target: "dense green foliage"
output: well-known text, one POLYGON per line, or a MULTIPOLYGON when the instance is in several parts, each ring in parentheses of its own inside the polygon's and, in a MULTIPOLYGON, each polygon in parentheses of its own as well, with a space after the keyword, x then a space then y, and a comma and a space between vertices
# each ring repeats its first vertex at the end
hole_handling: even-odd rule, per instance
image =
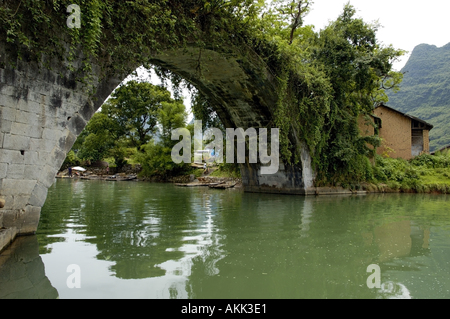
POLYGON ((450 92, 448 89, 450 86, 450 44, 439 48, 433 45, 421 44, 414 49, 407 63, 401 71, 404 72, 404 79, 401 85, 401 90, 395 94, 389 94, 389 105, 401 111, 418 117, 434 125, 434 127, 430 132, 430 150, 434 151, 450 144, 450 92))
POLYGON ((186 114, 185 107, 182 101, 172 99, 168 90, 162 87, 143 82, 130 81, 115 90, 108 101, 103 105, 101 111, 95 114, 78 138, 73 148, 77 153, 70 152, 66 161, 72 163, 76 160, 93 161, 99 161, 109 157, 114 159, 114 166, 120 168, 126 164, 126 158, 132 158, 134 162, 142 163, 144 175, 164 174, 186 170, 186 165, 176 165, 171 159, 171 149, 175 143, 171 139, 170 133, 173 129, 185 126, 186 114))
POLYGON ((177 164, 173 162, 171 155, 172 148, 179 141, 171 141, 171 131, 178 128, 182 128, 186 126, 186 113, 184 104, 180 101, 174 101, 174 103, 166 102, 161 103, 161 106, 158 110, 158 115, 157 120, 160 127, 160 141, 156 142, 153 140, 141 147, 142 152, 135 153, 134 161, 141 163, 142 167, 142 175, 147 176, 157 176, 165 178, 172 176, 186 174, 190 169, 189 163, 185 163, 177 164))
POLYGON ((69 61, 73 61, 82 53, 83 61, 81 66, 74 64, 73 69, 81 72, 82 77, 89 78, 89 73, 92 69, 91 58, 97 58, 102 64, 105 77, 110 71, 131 73, 138 65, 151 63, 150 52, 155 52, 164 48, 179 47, 191 43, 215 45, 220 43, 224 37, 233 42, 232 38, 242 32, 248 26, 249 20, 253 19, 260 4, 247 0, 218 1, 192 0, 181 1, 157 0, 124 1, 104 0, 20 0, 3 0, 0 9, 0 40, 12 43, 20 56, 48 63, 50 57, 56 57, 61 59, 69 53, 69 61), (66 23, 68 16, 67 7, 72 4, 78 4, 81 9, 81 28, 68 29, 66 23), (70 42, 69 49, 63 42, 70 42))
MULTIPOLYGON (((356 120, 360 114, 371 113, 374 104, 385 100, 384 89, 396 86, 401 79, 400 75, 391 71, 392 63, 403 51, 381 45, 376 39, 377 25, 369 24, 355 17, 356 10, 347 4, 338 19, 319 32, 315 32, 311 26, 303 26, 303 18, 310 10, 313 1, 305 0, 290 1, 280 0, 270 3, 263 0, 219 0, 215 1, 197 0, 178 1, 164 0, 117 1, 107 0, 24 0, 20 1, 4 0, 0 9, 0 40, 5 40, 18 51, 19 57, 41 61, 44 65, 53 57, 73 61, 72 69, 78 72, 79 79, 88 80, 92 77, 92 60, 100 66, 101 72, 97 77, 107 77, 111 72, 130 73, 139 65, 150 66, 152 53, 168 48, 182 48, 189 45, 235 55, 242 60, 255 55, 273 76, 279 100, 272 110, 273 120, 272 125, 281 129, 281 153, 286 164, 300 164, 300 141, 305 141, 317 170, 319 183, 336 183, 343 180, 362 180, 367 178, 367 159, 374 151, 366 145, 379 145, 377 138, 360 138, 356 120), (82 7, 82 29, 69 29, 65 26, 67 17, 66 7, 74 2, 82 7), (75 58, 81 54, 83 58, 80 65, 75 58)), ((86 140, 100 146, 111 143, 103 134, 112 118, 98 117, 88 129, 93 129, 95 136, 86 140)), ((157 150, 140 137, 140 131, 127 130, 132 134, 127 137, 143 146, 147 154, 167 154, 164 149, 157 150)), ((199 99, 195 112, 206 117, 213 106, 199 99)), ((120 150, 121 133, 113 138, 114 149, 120 150)), ((95 154, 90 154, 92 158, 101 156, 102 148, 95 154)), ((175 74, 172 78, 179 81, 180 75, 175 74)), ((161 68, 161 75, 168 71, 161 68)))
POLYGON ((139 150, 141 146, 147 144, 157 130, 158 121, 162 124, 163 128, 172 127, 171 123, 166 122, 173 120, 178 121, 183 128, 182 119, 184 115, 184 106, 182 101, 172 99, 169 91, 163 87, 144 82, 130 81, 116 89, 108 100, 102 107, 102 113, 113 119, 117 125, 117 129, 121 130, 120 134, 125 135, 131 145, 139 150))
POLYGON ((94 162, 103 160, 106 157, 110 157, 114 158, 115 166, 121 167, 126 164, 125 159, 125 148, 127 145, 125 138, 126 133, 115 119, 110 117, 104 113, 96 113, 89 122, 86 127, 77 139, 72 149, 77 151, 76 152, 77 157, 81 160, 94 162))
POLYGON ((276 123, 281 127, 282 141, 282 153, 286 160, 299 163, 299 149, 294 149, 298 136, 305 140, 310 150, 318 173, 316 184, 335 183, 347 180, 363 180, 367 178, 367 169, 368 157, 374 156, 374 149, 367 145, 378 146, 380 142, 377 137, 360 137, 356 118, 361 114, 371 114, 374 106, 386 100, 385 89, 396 88, 402 77, 392 70, 392 62, 404 53, 391 47, 382 47, 377 41, 376 34, 377 26, 371 25, 355 17, 355 10, 351 5, 346 5, 342 14, 319 33, 312 33, 307 26, 290 46, 279 46, 289 53, 289 65, 285 66, 279 104, 276 114, 276 123))
POLYGON ((373 168, 373 179, 369 181, 376 184, 386 184, 390 190, 410 192, 430 192, 434 191, 444 193, 450 193, 450 152, 447 152, 434 155, 423 154, 409 161, 401 159, 386 158, 380 156, 376 156, 376 164, 373 168))
POLYGON ((63 170, 71 166, 79 166, 81 163, 81 161, 72 149, 67 155, 65 160, 62 165, 61 169, 63 169, 63 170))

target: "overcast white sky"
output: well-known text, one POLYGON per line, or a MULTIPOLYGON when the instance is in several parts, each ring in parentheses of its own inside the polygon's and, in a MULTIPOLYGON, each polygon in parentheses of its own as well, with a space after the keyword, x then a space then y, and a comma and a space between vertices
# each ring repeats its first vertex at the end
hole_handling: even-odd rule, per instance
MULTIPOLYGON (((405 50, 411 53, 415 46, 422 43, 432 44, 440 47, 450 42, 450 0, 430 0, 426 1, 410 0, 334 0, 313 0, 312 10, 305 19, 305 24, 311 24, 315 26, 317 31, 327 25, 329 21, 335 20, 342 11, 345 4, 349 1, 357 10, 357 16, 362 18, 368 22, 378 20, 383 27, 378 32, 378 40, 387 45, 391 44, 396 48, 405 50)), ((398 63, 394 65, 395 69, 400 70, 406 64, 409 54, 398 63)))

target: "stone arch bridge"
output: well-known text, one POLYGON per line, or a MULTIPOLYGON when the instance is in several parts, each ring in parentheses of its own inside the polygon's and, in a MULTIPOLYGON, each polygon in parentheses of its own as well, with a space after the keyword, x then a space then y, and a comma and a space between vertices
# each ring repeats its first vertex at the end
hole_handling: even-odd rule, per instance
MULTIPOLYGON (((115 74, 106 78, 94 77, 97 72, 95 61, 93 67, 95 94, 89 95, 83 85, 75 80, 75 76, 63 61, 56 61, 51 68, 39 67, 37 63, 25 58, 19 59, 6 48, 12 47, 3 40, 0 44, 0 201, 4 203, 0 209, 0 228, 11 230, 10 235, 34 233, 37 229, 41 209, 46 199, 48 188, 55 182, 55 176, 76 139, 95 112, 128 74, 115 74)), ((269 127, 277 100, 276 85, 271 71, 256 54, 240 58, 229 48, 222 50, 199 48, 194 45, 182 48, 169 48, 151 56, 151 63, 165 68, 189 81, 214 103, 217 113, 227 128, 269 127), (201 77, 197 69, 200 50, 202 59, 202 72, 201 77)), ((302 194, 312 185, 312 176, 306 176, 310 164, 309 153, 300 141, 297 147, 302 148, 303 167, 286 166, 281 163, 278 173, 271 175, 261 175, 258 164, 241 164, 241 172, 245 191, 302 194)), ((140 60, 130 64, 130 71, 140 66, 140 60)))

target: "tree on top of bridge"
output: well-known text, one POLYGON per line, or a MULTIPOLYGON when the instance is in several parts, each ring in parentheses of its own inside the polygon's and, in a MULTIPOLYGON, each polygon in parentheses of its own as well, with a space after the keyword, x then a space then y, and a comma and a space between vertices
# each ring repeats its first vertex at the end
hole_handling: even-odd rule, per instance
MULTIPOLYGON (((64 63, 70 62, 79 79, 87 82, 114 74, 129 74, 139 65, 150 66, 153 62, 152 55, 165 49, 196 47, 199 52, 198 78, 202 76, 201 55, 204 49, 235 57, 244 69, 247 60, 258 61, 272 79, 277 95, 277 102, 271 109, 271 126, 281 129, 281 153, 286 164, 300 164, 299 141, 306 141, 315 166, 319 173, 318 179, 327 182, 339 182, 339 176, 349 179, 363 180, 368 178, 367 159, 372 151, 365 144, 378 145, 375 139, 362 138, 357 129, 356 120, 360 113, 371 113, 374 104, 386 98, 383 92, 386 87, 397 87, 402 75, 392 72, 392 64, 404 51, 382 46, 376 39, 377 26, 358 19, 352 6, 346 5, 342 14, 321 31, 315 32, 312 27, 303 25, 303 18, 312 4, 310 0, 275 1, 273 6, 262 0, 188 0, 184 1, 166 0, 115 1, 109 0, 23 0, 19 1, 3 0, 0 9, 0 41, 8 44, 8 49, 22 59, 35 60, 49 67, 54 58, 64 63), (67 5, 76 3, 82 8, 81 29, 66 27, 67 5), (93 60, 99 67, 94 74, 92 67, 93 60)), ((218 107, 211 101, 211 108, 218 107)))

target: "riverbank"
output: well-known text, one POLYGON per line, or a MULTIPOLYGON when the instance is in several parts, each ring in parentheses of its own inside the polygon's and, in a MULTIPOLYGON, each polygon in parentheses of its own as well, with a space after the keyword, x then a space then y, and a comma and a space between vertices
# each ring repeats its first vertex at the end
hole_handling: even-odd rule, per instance
POLYGON ((372 184, 366 183, 362 185, 363 189, 368 193, 400 193, 415 194, 413 193, 422 194, 450 194, 450 183, 441 183, 438 182, 434 183, 419 183, 411 187, 403 187, 402 185, 392 184, 393 183, 387 184, 382 183, 378 184, 372 184))
MULTIPOLYGON (((376 193, 409 193, 450 194, 450 170, 441 168, 432 169, 404 168, 401 171, 398 166, 395 173, 394 169, 386 170, 386 164, 383 168, 378 167, 377 178, 382 174, 388 175, 385 181, 357 182, 349 184, 325 185, 318 187, 313 187, 305 191, 305 195, 356 195, 376 193)), ((192 183, 193 185, 204 186, 204 184, 221 184, 226 183, 230 184, 235 183, 235 188, 243 188, 242 180, 233 173, 225 171, 221 171, 215 168, 211 169, 205 174, 202 169, 193 170, 191 174, 187 174, 178 176, 154 176, 150 177, 140 176, 141 169, 141 165, 128 165, 120 170, 111 168, 109 173, 105 167, 101 168, 95 167, 86 167, 87 171, 83 173, 78 173, 73 178, 88 180, 123 181, 137 181, 180 184, 187 184, 192 183), (209 180, 198 180, 206 177, 209 180)), ((68 169, 58 172, 57 178, 68 178, 68 169)))
POLYGON ((120 170, 113 168, 108 171, 105 167, 86 167, 86 172, 73 172, 73 176, 69 177, 67 169, 60 171, 55 178, 71 178, 85 180, 123 181, 140 181, 147 182, 170 183, 182 185, 201 186, 232 185, 236 188, 242 188, 242 180, 233 174, 229 174, 226 172, 220 172, 215 168, 210 168, 205 174, 203 169, 192 170, 192 174, 186 174, 178 176, 154 176, 150 177, 140 176, 141 169, 141 165, 128 165, 120 170))

